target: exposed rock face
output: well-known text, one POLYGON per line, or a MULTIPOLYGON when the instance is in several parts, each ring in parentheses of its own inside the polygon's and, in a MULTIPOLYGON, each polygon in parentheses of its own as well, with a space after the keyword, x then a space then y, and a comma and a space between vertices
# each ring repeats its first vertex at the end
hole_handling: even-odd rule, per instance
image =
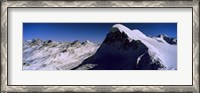
POLYGON ((157 70, 161 68, 166 68, 162 63, 161 65, 161 60, 153 60, 149 54, 147 53, 145 53, 145 54, 141 56, 140 60, 138 60, 138 64, 136 68, 136 69, 141 70, 157 70))

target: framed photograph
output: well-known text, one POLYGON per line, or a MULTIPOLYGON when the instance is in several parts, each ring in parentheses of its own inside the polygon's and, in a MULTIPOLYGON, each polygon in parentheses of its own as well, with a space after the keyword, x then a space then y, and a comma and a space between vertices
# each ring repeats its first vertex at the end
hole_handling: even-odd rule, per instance
POLYGON ((143 1, 139 2, 133 1, 5 1, 1 3, 1 73, 1 92, 65 92, 69 91, 78 92, 192 92, 199 93, 199 5, 199 1, 143 1))

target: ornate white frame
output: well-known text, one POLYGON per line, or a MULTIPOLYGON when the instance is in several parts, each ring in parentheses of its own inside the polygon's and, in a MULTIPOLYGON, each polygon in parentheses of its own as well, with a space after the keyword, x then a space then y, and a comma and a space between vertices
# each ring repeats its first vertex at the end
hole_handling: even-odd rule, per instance
POLYGON ((198 0, 196 1, 2 1, 1 4, 1 88, 1 92, 53 92, 65 92, 69 91, 78 92, 192 92, 199 93, 199 2, 198 0), (8 17, 7 13, 9 7, 13 8, 20 7, 69 7, 181 7, 189 7, 193 9, 193 85, 191 86, 164 86, 166 85, 160 86, 11 86, 7 84, 8 79, 7 78, 8 73, 7 70, 7 59, 8 55, 7 50, 8 50, 7 45, 8 44, 7 37, 8 27, 7 23, 8 21, 7 17, 8 17))

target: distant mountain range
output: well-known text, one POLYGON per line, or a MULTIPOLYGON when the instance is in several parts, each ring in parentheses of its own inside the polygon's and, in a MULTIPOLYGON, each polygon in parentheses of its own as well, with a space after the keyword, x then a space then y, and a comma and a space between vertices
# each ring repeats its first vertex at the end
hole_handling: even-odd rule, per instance
POLYGON ((81 42, 77 41, 71 42, 56 42, 51 40, 45 41, 43 41, 39 39, 32 39, 34 40, 29 40, 24 42, 23 47, 23 69, 26 70, 62 70, 71 69, 75 67, 80 64, 85 59, 91 56, 95 53, 99 46, 99 45, 93 43, 89 41, 81 42))
POLYGON ((121 24, 115 24, 111 29, 111 31, 109 32, 101 45, 96 44, 89 41, 81 42, 77 41, 71 42, 56 42, 51 40, 45 41, 38 39, 29 40, 24 42, 23 47, 23 69, 26 70, 85 70, 173 70, 177 69, 177 38, 172 38, 164 34, 161 34, 155 37, 149 37, 147 36, 137 29, 131 30, 123 25, 121 24))

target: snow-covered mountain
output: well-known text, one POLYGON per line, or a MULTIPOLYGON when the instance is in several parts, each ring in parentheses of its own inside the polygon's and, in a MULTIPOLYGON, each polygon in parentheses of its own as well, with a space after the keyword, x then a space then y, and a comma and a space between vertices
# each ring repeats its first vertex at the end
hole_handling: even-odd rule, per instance
POLYGON ((157 36, 157 40, 158 38, 162 39, 169 44, 176 45, 177 45, 177 39, 175 38, 170 37, 164 34, 161 34, 157 36))
POLYGON ((177 45, 177 39, 172 37, 170 37, 164 34, 159 34, 159 35, 155 37, 150 37, 152 38, 158 41, 158 42, 171 44, 172 45, 177 45))
POLYGON ((35 39, 31 40, 28 40, 24 42, 23 47, 23 70, 67 70, 71 69, 77 66, 82 63, 83 60, 91 56, 95 53, 99 46, 99 45, 93 43, 89 41, 81 42, 77 41, 71 42, 56 42, 51 40, 45 41, 43 41, 39 39, 35 39))
POLYGON ((133 69, 138 70, 156 70, 160 69, 165 70, 172 70, 177 69, 177 45, 176 47, 177 42, 176 39, 168 37, 169 36, 164 35, 160 35, 157 37, 148 37, 140 31, 136 29, 132 30, 120 24, 117 24, 113 26, 111 30, 107 35, 105 39, 94 55, 86 59, 78 66, 72 69, 79 70, 88 70, 86 69, 95 70, 125 70, 129 70, 133 69))
POLYGON ((82 42, 78 41, 70 42, 58 42, 50 40, 44 41, 37 39, 28 40, 23 43, 23 70, 82 70, 160 70, 158 69, 165 70, 173 70, 177 69, 177 42, 176 38, 172 38, 164 34, 161 34, 155 37, 151 37, 147 36, 140 31, 136 29, 131 30, 128 28, 121 24, 117 24, 112 27, 110 32, 109 32, 101 45, 96 44, 89 41, 82 42))

